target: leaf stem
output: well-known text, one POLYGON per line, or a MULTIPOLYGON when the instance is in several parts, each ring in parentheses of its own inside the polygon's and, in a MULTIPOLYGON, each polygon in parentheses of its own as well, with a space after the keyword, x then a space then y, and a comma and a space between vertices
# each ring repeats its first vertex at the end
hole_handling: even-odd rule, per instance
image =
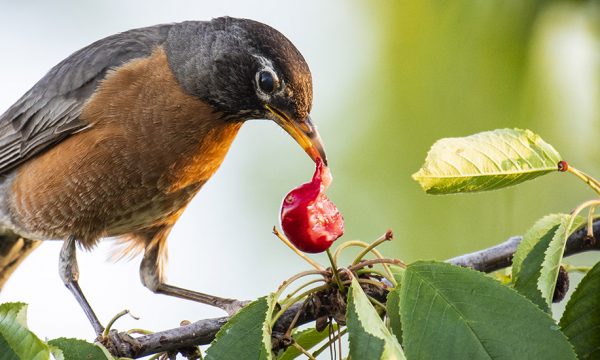
POLYGON ((324 268, 323 267, 311 259, 302 252, 295 247, 292 243, 279 232, 275 226, 273 228, 273 234, 274 234, 291 249, 298 255, 318 270, 323 272, 324 268))
POLYGON ((600 195, 600 184, 596 179, 589 175, 569 165, 567 169, 567 171, 573 174, 579 178, 591 187, 596 193, 600 195))
POLYGON ((565 271, 570 272, 580 272, 585 274, 591 270, 591 267, 587 266, 579 266, 567 264, 563 264, 565 271))

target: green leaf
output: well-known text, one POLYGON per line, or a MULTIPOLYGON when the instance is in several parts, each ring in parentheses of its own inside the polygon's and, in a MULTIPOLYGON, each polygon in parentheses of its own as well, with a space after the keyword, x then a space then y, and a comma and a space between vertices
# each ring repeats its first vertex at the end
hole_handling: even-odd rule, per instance
POLYGON ((389 320, 389 325, 393 334, 395 335, 399 343, 402 344, 402 333, 400 313, 400 291, 398 287, 392 291, 388 293, 386 304, 387 316, 389 320))
POLYGON ((542 296, 546 299, 548 306, 551 306, 560 266, 562 261, 567 240, 572 231, 585 224, 585 219, 578 216, 574 218, 571 216, 567 216, 562 219, 560 224, 546 251, 540 274, 538 281, 538 288, 542 292, 542 296))
POLYGON ((598 330, 600 326, 600 263, 597 263, 586 275, 579 284, 567 304, 564 312, 560 321, 560 325, 564 334, 568 337, 576 352, 580 360, 600 358, 600 333, 598 330))
POLYGON ((555 225, 553 228, 549 229, 547 233, 538 240, 529 252, 522 263, 520 271, 516 273, 513 282, 515 290, 516 290, 537 305, 544 311, 549 312, 550 308, 549 304, 544 298, 541 291, 538 287, 538 283, 545 254, 554 236, 560 225, 555 225))
POLYGON ((271 348, 271 335, 270 322, 273 311, 274 302, 272 295, 266 297, 262 297, 258 299, 246 306, 235 315, 220 329, 211 345, 206 352, 205 360, 236 359, 252 359, 263 360, 272 359, 271 348))
POLYGON ((528 298, 543 310, 549 312, 551 308, 552 300, 560 266, 563 256, 565 246, 572 229, 576 229, 584 223, 584 219, 580 217, 573 219, 571 215, 563 214, 552 214, 541 219, 526 233, 513 258, 513 282, 515 289, 528 298))
POLYGON ((0 359, 5 360, 19 360, 23 359, 32 360, 47 360, 50 356, 49 348, 34 334, 27 329, 26 320, 27 305, 23 303, 5 303, 0 306, 0 359))
POLYGON ((517 292, 480 272, 439 262, 418 262, 407 266, 401 289, 401 314, 404 346, 408 359, 557 359, 563 360, 576 359, 575 353, 567 340, 551 317, 517 292))
MULTIPOLYGON (((292 336, 295 342, 299 345, 306 350, 310 349, 320 343, 328 337, 330 333, 329 326, 327 326, 323 331, 319 332, 315 328, 311 328, 300 331, 295 332, 292 336)), ((278 357, 278 360, 292 360, 303 354, 299 350, 292 346, 289 346, 282 355, 278 357)), ((338 325, 334 323, 333 328, 335 332, 338 328, 338 325)))
POLYGON ((350 346, 350 356, 354 359, 405 359, 402 349, 394 336, 387 329, 377 312, 360 286, 357 280, 354 277, 348 293, 348 303, 346 315, 350 346))
POLYGON ((483 191, 498 189, 517 184, 557 170, 557 165, 561 158, 559 153, 539 136, 528 130, 514 129, 499 129, 492 131, 488 131, 461 138, 447 138, 439 140, 434 144, 428 153, 425 163, 419 171, 412 175, 413 179, 419 182, 425 192, 431 194, 442 194, 483 191))
POLYGON ((58 338, 47 342, 51 347, 52 353, 57 359, 64 360, 113 360, 114 358, 109 354, 107 350, 97 345, 89 343, 83 340, 64 338, 58 338))
POLYGON ((537 243, 545 236, 553 236, 556 229, 560 224, 562 219, 569 215, 563 214, 550 214, 538 220, 524 235, 513 257, 512 266, 513 283, 520 277, 521 265, 525 259, 537 243))

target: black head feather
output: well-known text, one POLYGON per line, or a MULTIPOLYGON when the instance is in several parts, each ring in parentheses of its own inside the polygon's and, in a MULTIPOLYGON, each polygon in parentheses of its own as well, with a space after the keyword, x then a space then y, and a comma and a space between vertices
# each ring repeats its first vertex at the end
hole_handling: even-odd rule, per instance
POLYGON ((260 118, 272 118, 272 114, 266 109, 265 103, 295 119, 305 119, 310 112, 312 103, 312 81, 309 68, 301 54, 286 37, 276 30, 264 24, 252 20, 223 17, 207 22, 199 22, 193 21, 176 24, 170 30, 165 46, 170 66, 185 91, 207 102, 230 119, 242 120, 260 118), (279 86, 270 94, 260 90, 260 71, 272 72, 279 86))

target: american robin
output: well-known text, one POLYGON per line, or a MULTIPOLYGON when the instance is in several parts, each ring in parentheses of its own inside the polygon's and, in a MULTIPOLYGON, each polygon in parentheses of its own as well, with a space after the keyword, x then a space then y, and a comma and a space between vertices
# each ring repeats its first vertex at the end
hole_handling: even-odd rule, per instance
POLYGON ((310 70, 301 54, 285 36, 271 27, 252 20, 225 17, 206 21, 190 21, 131 30, 102 39, 76 52, 58 64, 0 117, 0 229, 3 236, 0 240, 1 282, 5 281, 15 267, 39 243, 33 240, 64 239, 58 267, 62 279, 82 307, 97 333, 101 333, 103 328, 79 287, 75 244, 89 250, 103 237, 119 237, 128 243, 127 253, 143 251, 140 273, 142 283, 152 291, 217 306, 231 313, 239 309, 241 302, 167 285, 163 280, 168 234, 187 204, 218 168, 243 122, 249 119, 269 119, 275 121, 297 141, 313 160, 326 158, 319 135, 309 116, 312 102, 312 82, 310 70))

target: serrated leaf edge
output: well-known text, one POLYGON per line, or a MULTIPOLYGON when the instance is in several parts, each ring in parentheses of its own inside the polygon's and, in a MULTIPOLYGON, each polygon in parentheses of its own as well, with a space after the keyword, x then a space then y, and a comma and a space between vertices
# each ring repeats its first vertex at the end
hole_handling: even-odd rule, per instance
MULTIPOLYGON (((352 310, 356 313, 356 317, 361 326, 361 328, 367 333, 375 337, 384 341, 384 343, 382 355, 382 359, 387 359, 392 354, 397 353, 401 356, 400 360, 405 358, 404 353, 396 337, 389 330, 385 325, 381 319, 379 319, 381 323, 381 330, 384 334, 378 334, 374 333, 368 328, 363 325, 363 321, 358 311, 356 311, 356 307, 352 310)), ((356 297, 353 291, 356 291, 366 298, 367 297, 357 280, 353 277, 350 288, 353 293, 353 301, 356 297)))
POLYGON ((543 235, 550 231, 554 226, 559 225, 563 217, 568 216, 568 214, 558 213, 549 214, 537 220, 523 236, 521 241, 518 246, 513 257, 512 272, 512 283, 515 284, 519 275, 523 263, 536 244, 541 240, 541 236, 537 236, 540 232, 544 231, 543 235), (535 231, 535 237, 529 235, 535 231), (555 221, 550 222, 550 220, 556 218, 555 221), (542 222, 545 226, 541 227, 542 222), (551 224, 549 226, 545 224, 551 224), (520 261, 514 261, 518 259, 520 261))
POLYGON ((552 305, 552 300, 555 289, 558 276, 559 270, 568 238, 571 234, 573 229, 577 229, 586 222, 582 217, 578 216, 574 218, 568 214, 566 218, 561 219, 561 223, 544 254, 544 258, 537 283, 538 290, 540 290, 549 307, 552 305), (551 264, 549 259, 558 253, 560 258, 557 264, 551 264), (550 288, 547 288, 542 284, 547 281, 552 284, 550 288), (550 254, 551 250, 557 242, 560 246, 550 254), (561 235, 561 229, 563 229, 563 233, 561 235))

